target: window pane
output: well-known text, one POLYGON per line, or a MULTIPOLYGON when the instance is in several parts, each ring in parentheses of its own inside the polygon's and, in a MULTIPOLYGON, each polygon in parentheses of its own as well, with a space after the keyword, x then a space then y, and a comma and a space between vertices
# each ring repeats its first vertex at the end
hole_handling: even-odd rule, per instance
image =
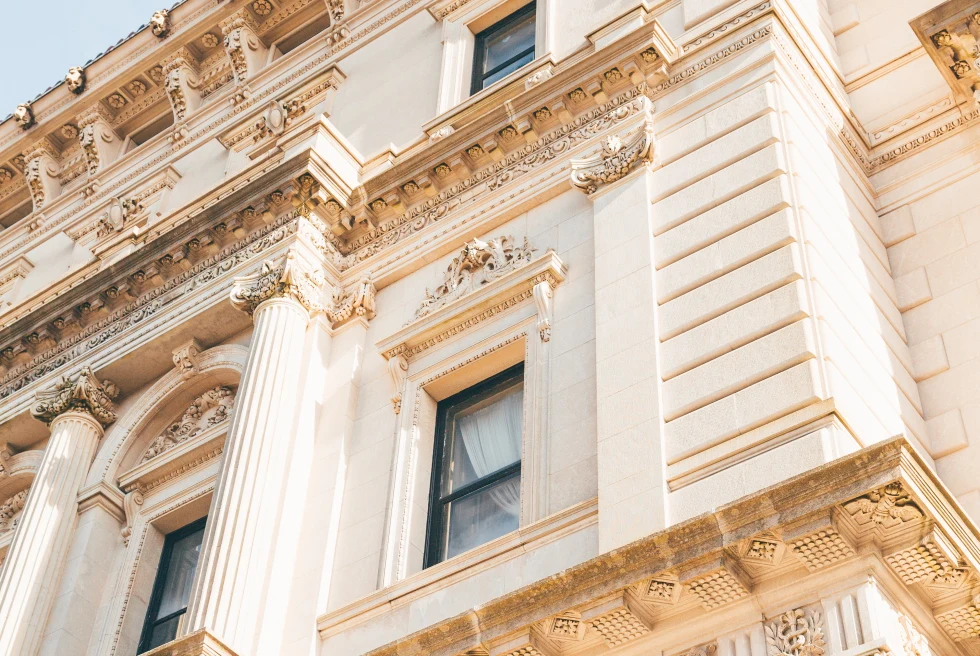
POLYGON ((519 527, 520 504, 520 474, 485 489, 452 502, 446 510, 447 536, 444 558, 450 558, 515 530, 519 527))
POLYGON ((452 432, 451 443, 447 445, 445 461, 449 467, 444 466, 442 491, 444 495, 519 461, 521 457, 523 394, 522 382, 518 381, 512 386, 475 403, 456 409, 447 422, 452 432))
POLYGON ((534 58, 534 54, 533 51, 523 57, 498 71, 486 77, 483 82, 483 88, 484 88, 531 62, 534 58))
POLYGON ((169 563, 161 563, 161 567, 167 567, 167 573, 158 608, 156 618, 164 617, 178 611, 186 608, 191 592, 191 588, 197 565, 204 532, 203 528, 177 540, 173 545, 169 563))
POLYGON ((531 13, 520 21, 497 33, 489 36, 485 42, 485 50, 484 71, 490 71, 525 50, 533 47, 535 38, 535 15, 531 13))
POLYGON ((176 638, 180 617, 178 616, 157 625, 153 628, 148 642, 142 651, 147 651, 171 641, 176 638))

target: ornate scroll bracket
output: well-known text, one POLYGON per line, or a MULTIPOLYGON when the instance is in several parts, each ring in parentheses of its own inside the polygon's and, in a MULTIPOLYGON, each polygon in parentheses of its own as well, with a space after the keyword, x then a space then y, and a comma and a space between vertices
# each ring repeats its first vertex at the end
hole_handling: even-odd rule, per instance
POLYGON ((388 362, 388 371, 394 393, 391 399, 394 409, 395 415, 400 414, 402 399, 402 393, 408 369, 408 362, 404 355, 399 354, 391 358, 388 362))
POLYGON ((540 282, 535 285, 533 289, 533 295, 536 307, 538 320, 536 326, 542 341, 546 342, 550 341, 553 312, 553 287, 547 282, 540 282))
POLYGON ((124 498, 123 505, 125 516, 125 525, 121 531, 124 546, 128 546, 132 531, 135 519, 140 507, 144 501, 143 493, 137 489, 127 493, 124 498))
POLYGON ((119 395, 119 388, 109 380, 99 381, 90 367, 86 366, 77 375, 64 377, 53 388, 37 392, 37 402, 31 409, 31 415, 47 424, 51 424, 58 416, 70 411, 81 411, 90 414, 104 427, 116 420, 111 401, 119 395))
POLYGON ((571 160, 571 182, 574 187, 582 190, 588 194, 593 194, 603 185, 612 183, 625 177, 639 163, 648 163, 653 161, 654 151, 654 135, 652 121, 647 120, 642 130, 638 131, 628 142, 624 142, 618 135, 610 135, 603 140, 601 151, 591 157, 571 160))

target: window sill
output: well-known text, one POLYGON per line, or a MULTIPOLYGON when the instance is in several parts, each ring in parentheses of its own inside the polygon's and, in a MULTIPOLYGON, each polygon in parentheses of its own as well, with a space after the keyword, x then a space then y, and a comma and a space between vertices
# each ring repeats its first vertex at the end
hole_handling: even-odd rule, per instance
POLYGON ((423 570, 357 601, 321 616, 317 621, 317 628, 321 639, 342 633, 422 597, 433 594, 484 571, 526 554, 563 537, 584 529, 598 522, 598 499, 594 498, 580 503, 453 558, 423 570))

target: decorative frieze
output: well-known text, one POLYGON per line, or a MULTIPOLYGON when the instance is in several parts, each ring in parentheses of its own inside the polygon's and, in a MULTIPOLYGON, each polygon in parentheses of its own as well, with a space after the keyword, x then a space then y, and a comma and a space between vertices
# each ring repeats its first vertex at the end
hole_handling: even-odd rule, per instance
POLYGON ((425 298, 411 320, 415 321, 508 273, 526 265, 531 261, 534 250, 525 238, 522 246, 516 246, 513 236, 501 236, 485 241, 474 239, 467 243, 457 257, 453 259, 443 277, 443 282, 433 291, 426 289, 425 298))
POLYGON ((640 162, 652 162, 654 150, 653 122, 648 120, 643 129, 639 131, 626 142, 617 135, 611 135, 602 140, 600 152, 588 158, 572 160, 571 184, 589 194, 595 193, 601 185, 609 184, 623 178, 640 162))
POLYGON ((231 387, 219 386, 207 391, 192 402, 183 413, 180 419, 172 424, 151 443, 139 462, 146 462, 174 448, 201 433, 228 420, 235 401, 235 392, 231 387))
POLYGON ((106 426, 115 420, 112 401, 120 393, 118 388, 111 380, 100 381, 90 367, 86 366, 73 376, 65 376, 51 388, 36 393, 37 401, 31 409, 31 415, 47 424, 51 424, 57 417, 67 412, 76 411, 87 413, 96 419, 102 426, 106 426))

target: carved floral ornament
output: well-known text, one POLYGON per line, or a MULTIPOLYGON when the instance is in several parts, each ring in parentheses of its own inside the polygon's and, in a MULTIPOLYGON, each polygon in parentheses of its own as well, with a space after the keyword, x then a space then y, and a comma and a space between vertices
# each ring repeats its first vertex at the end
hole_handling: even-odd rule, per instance
POLYGON ((825 643, 823 631, 823 625, 820 613, 800 608, 781 614, 776 621, 769 623, 765 626, 765 632, 768 656, 822 656, 825 652, 825 643))
POLYGON ((596 192, 600 186, 614 182, 623 178, 640 162, 653 162, 654 147, 653 123, 648 120, 642 129, 626 142, 617 135, 608 136, 603 140, 600 152, 588 158, 572 160, 571 182, 573 186, 591 194, 596 192))
POLYGON ((205 392, 194 400, 183 413, 180 419, 169 426, 157 437, 151 443, 140 459, 140 463, 146 462, 176 447, 180 444, 213 427, 221 424, 230 418, 235 398, 235 390, 225 386, 219 386, 205 392))
POLYGON ((19 516, 25 505, 28 492, 26 489, 18 492, 7 499, 0 505, 0 535, 16 528, 19 516))
POLYGON ((443 282, 433 291, 426 289, 425 298, 409 323, 419 319, 514 270, 521 268, 531 261, 534 251, 526 237, 522 246, 516 246, 513 236, 502 236, 483 241, 479 239, 473 239, 465 245, 459 255, 453 259, 445 273, 443 282))
POLYGON ((85 366, 74 376, 66 376, 52 388, 37 392, 37 401, 31 409, 31 415, 47 424, 51 424, 58 416, 70 411, 80 411, 92 415, 102 426, 106 426, 115 420, 112 400, 118 396, 119 388, 109 380, 100 381, 89 366, 85 366))

